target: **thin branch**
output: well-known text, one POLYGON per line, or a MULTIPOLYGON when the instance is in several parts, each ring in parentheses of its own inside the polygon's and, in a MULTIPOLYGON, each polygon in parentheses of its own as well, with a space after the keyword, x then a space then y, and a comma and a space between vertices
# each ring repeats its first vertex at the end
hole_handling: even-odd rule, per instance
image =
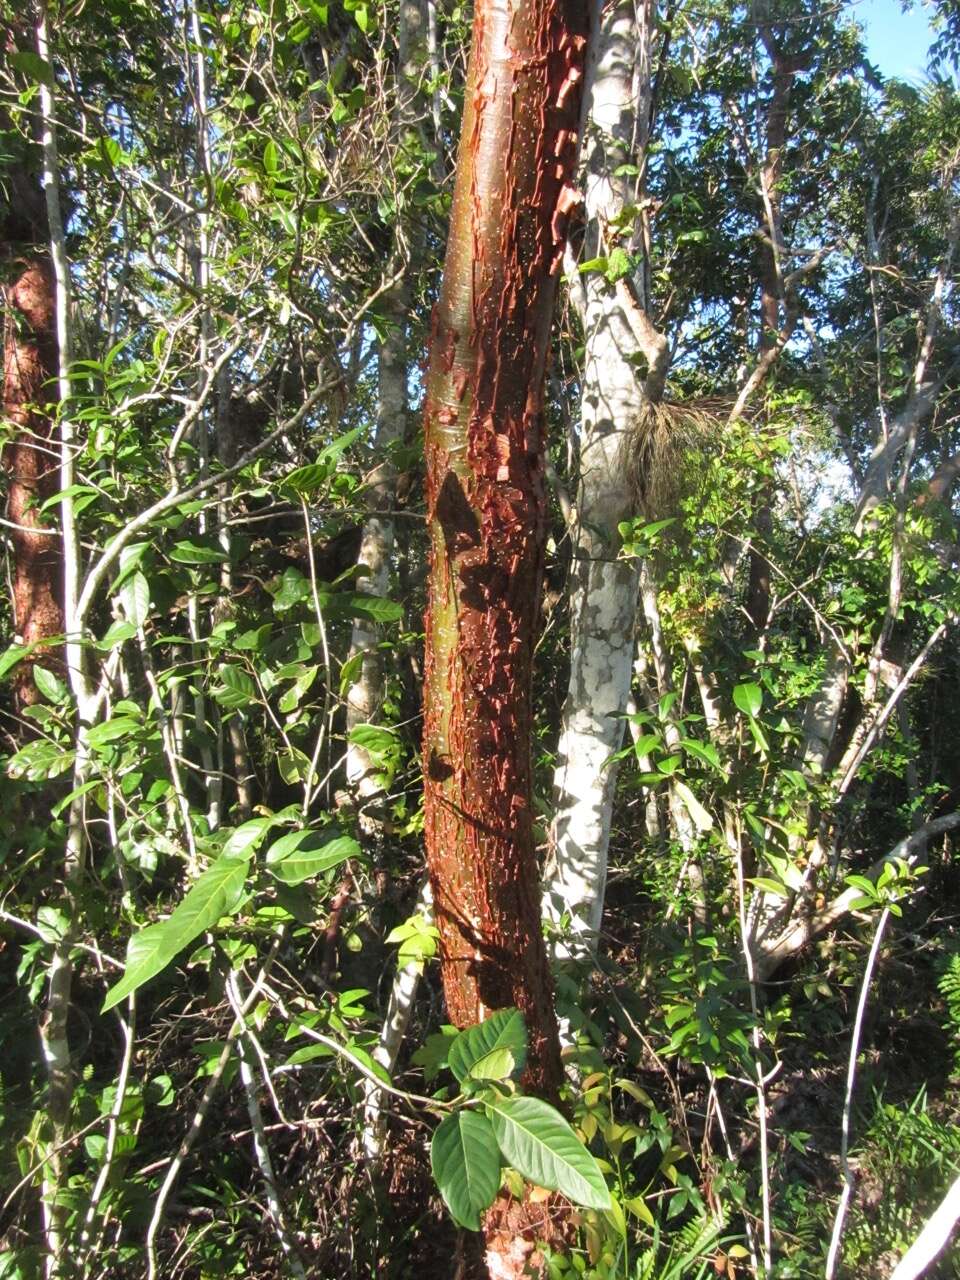
POLYGON ((852 1103, 863 1023, 868 995, 883 933, 890 914, 890 907, 883 907, 869 954, 862 982, 851 1040, 842 1119, 840 1156, 844 1179, 844 1184, 834 1222, 826 1266, 825 1280, 833 1280, 837 1261, 846 1213, 855 1182, 854 1176, 848 1160, 852 1103))

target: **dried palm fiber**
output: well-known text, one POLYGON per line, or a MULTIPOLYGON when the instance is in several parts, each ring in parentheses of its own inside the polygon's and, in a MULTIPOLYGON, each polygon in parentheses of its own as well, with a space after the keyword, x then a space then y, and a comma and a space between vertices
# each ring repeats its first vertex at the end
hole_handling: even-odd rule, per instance
POLYGON ((700 397, 681 402, 664 400, 656 403, 647 400, 628 428, 624 452, 628 479, 636 504, 637 513, 650 521, 677 514, 680 499, 687 489, 693 460, 718 438, 728 417, 733 401, 722 397, 700 397))

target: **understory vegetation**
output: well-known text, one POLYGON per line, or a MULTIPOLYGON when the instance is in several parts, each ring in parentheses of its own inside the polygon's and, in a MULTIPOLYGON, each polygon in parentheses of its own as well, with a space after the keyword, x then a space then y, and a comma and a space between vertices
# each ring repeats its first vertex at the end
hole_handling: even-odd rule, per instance
MULTIPOLYGON (((449 884, 425 867, 424 781, 446 784, 463 762, 421 753, 425 701, 450 689, 450 669, 424 666, 430 546, 470 563, 470 514, 430 479, 422 428, 430 346, 444 360, 437 311, 460 133, 473 13, 447 0, 116 0, 27 6, 0 0, 0 268, 4 293, 3 537, 7 583, 0 628, 0 1280, 211 1280, 215 1277, 582 1277, 586 1280, 889 1278, 960 1174, 960 885, 958 881, 960 322, 954 290, 960 235, 960 9, 937 0, 928 76, 915 84, 884 77, 866 58, 856 7, 801 0, 612 0, 594 13, 577 191, 560 190, 546 268, 559 282, 544 388, 545 458, 527 457, 543 509, 529 741, 499 741, 489 770, 491 827, 508 762, 530 758, 531 802, 506 809, 536 843, 564 1084, 545 1087, 531 1066, 551 1045, 519 997, 450 1025, 449 884)), ((519 463, 493 422, 495 477, 510 523, 519 463)), ((475 593, 492 613, 511 586, 477 573, 475 593)), ((923 1275, 960 1279, 960 1254, 947 1245, 923 1275)), ((469 687, 500 696, 497 672, 467 669, 469 687)))

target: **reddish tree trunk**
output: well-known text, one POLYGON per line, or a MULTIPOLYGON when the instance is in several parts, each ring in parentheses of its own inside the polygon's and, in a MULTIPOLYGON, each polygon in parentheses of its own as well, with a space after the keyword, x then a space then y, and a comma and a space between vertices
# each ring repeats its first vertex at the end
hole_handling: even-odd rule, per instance
MULTIPOLYGON (((63 633, 61 540, 39 517, 39 506, 59 489, 59 461, 53 431, 53 421, 46 407, 56 397, 57 355, 55 331, 55 281, 51 262, 37 252, 8 262, 11 277, 3 286, 4 308, 4 356, 3 415, 16 431, 3 450, 3 464, 8 476, 6 516, 14 527, 8 531, 13 547, 12 604, 14 629, 21 643, 40 646, 63 633)), ((50 668, 62 665, 60 646, 42 648, 20 667, 17 687, 18 701, 25 705, 37 699, 31 671, 35 660, 50 668)))
POLYGON ((526 1085, 546 1097, 557 1095, 560 1063, 551 985, 541 929, 539 881, 531 814, 531 672, 540 592, 545 524, 542 389, 552 312, 569 211, 577 201, 572 187, 588 17, 584 0, 477 0, 455 190, 441 295, 434 314, 425 414, 428 518, 432 537, 425 681, 424 767, 427 853, 441 943, 442 970, 449 1017, 459 1026, 475 1023, 496 1009, 516 1004, 525 1015, 532 1040, 526 1085))

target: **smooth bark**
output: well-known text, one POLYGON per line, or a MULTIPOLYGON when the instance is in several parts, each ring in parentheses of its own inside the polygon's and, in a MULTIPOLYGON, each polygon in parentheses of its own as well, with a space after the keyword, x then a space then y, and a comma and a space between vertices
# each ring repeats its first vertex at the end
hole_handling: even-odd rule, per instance
MULTIPOLYGON (((573 265, 572 297, 583 326, 585 341, 580 437, 580 475, 577 495, 570 607, 570 673, 554 779, 556 804, 544 898, 545 914, 557 924, 565 923, 567 936, 557 944, 557 955, 586 958, 595 950, 603 909, 609 837, 617 767, 607 761, 621 746, 633 664, 639 576, 637 562, 618 559, 620 522, 635 514, 635 498, 627 480, 629 437, 646 401, 662 392, 667 346, 625 287, 614 288, 597 272, 579 278, 573 265), (637 356, 646 356, 649 371, 646 388, 634 369, 637 356)), ((638 110, 633 76, 639 35, 643 46, 649 43, 653 4, 641 5, 642 33, 632 5, 619 4, 605 17, 588 83, 587 230, 582 256, 591 259, 603 251, 603 232, 631 199, 629 179, 612 175, 630 156, 638 110)), ((641 91, 643 118, 650 111, 646 93, 641 91)))

